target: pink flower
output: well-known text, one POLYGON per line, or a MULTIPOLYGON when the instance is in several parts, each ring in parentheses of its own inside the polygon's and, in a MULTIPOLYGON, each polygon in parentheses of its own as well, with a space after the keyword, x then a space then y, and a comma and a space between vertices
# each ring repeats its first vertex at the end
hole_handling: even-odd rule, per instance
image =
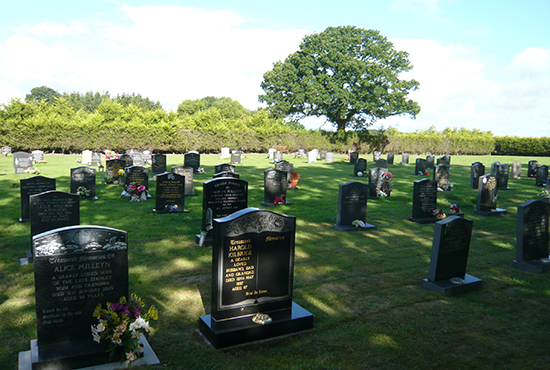
POLYGON ((142 192, 146 190, 146 187, 143 185, 141 185, 136 189, 140 192, 142 192))

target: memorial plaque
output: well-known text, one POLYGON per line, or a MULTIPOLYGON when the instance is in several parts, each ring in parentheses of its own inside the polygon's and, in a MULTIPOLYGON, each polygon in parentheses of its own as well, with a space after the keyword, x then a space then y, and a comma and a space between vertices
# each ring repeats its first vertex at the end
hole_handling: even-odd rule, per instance
POLYGON ((332 152, 328 152, 326 153, 326 157, 325 161, 326 163, 330 163, 334 162, 334 153, 332 152))
POLYGON ((413 190, 412 217, 410 217, 410 221, 421 223, 430 223, 437 222, 438 218, 433 215, 433 210, 437 208, 437 187, 434 181, 427 179, 423 179, 415 182, 414 181, 413 190))
POLYGON ((39 163, 44 161, 44 151, 40 150, 34 150, 36 151, 32 151, 32 155, 35 163, 39 163))
POLYGON ((193 168, 193 169, 195 173, 199 171, 200 165, 200 154, 197 152, 193 151, 184 154, 184 166, 193 168))
POLYGON ((549 248, 549 222, 550 204, 541 200, 530 200, 518 206, 517 219, 516 259, 513 264, 516 268, 533 273, 541 273, 550 271, 549 248))
POLYGON ((369 193, 369 189, 368 185, 355 181, 354 181, 339 185, 339 189, 336 224, 334 226, 335 229, 343 231, 352 231, 370 229, 374 228, 375 226, 366 222, 367 200, 369 193), (364 223, 364 227, 357 227, 351 223, 356 220, 362 221, 364 223))
POLYGON ((175 173, 170 173, 166 172, 157 176, 156 187, 156 199, 154 213, 177 213, 188 212, 185 208, 185 177, 175 173))
MULTIPOLYGON (((238 179, 223 177, 205 181, 203 184, 203 201, 202 222, 201 231, 205 233, 203 243, 212 243, 212 223, 214 218, 218 218, 225 217, 237 211, 247 208, 248 204, 248 182, 238 179)), ((199 242, 199 235, 197 241, 199 242)))
POLYGON ((125 168, 125 187, 128 192, 128 185, 133 184, 137 187, 136 188, 142 185, 146 187, 147 191, 149 188, 148 180, 149 182, 148 168, 140 166, 131 166, 125 168))
POLYGON ((477 205, 473 213, 487 216, 505 214, 507 211, 504 209, 497 208, 498 190, 497 178, 493 174, 488 174, 480 177, 478 188, 477 205))
POLYGON ((521 162, 517 161, 514 161, 512 164, 512 168, 510 177, 513 179, 520 179, 521 175, 521 169, 522 167, 521 162))
POLYGON ((29 196, 30 208, 31 237, 44 232, 63 227, 78 225, 80 224, 80 198, 77 194, 72 194, 60 191, 53 190, 29 196))
POLYGON ((499 190, 506 190, 510 189, 508 186, 508 182, 510 170, 510 166, 507 164, 501 164, 499 163, 495 168, 499 190))
POLYGON ((426 169, 435 169, 435 157, 433 155, 430 155, 426 156, 426 169))
POLYGON ((85 165, 91 165, 93 152, 90 150, 85 150, 82 152, 82 156, 81 163, 85 165))
POLYGON ((387 161, 388 165, 393 165, 394 163, 395 155, 392 153, 388 153, 387 157, 387 161))
POLYGON ((222 164, 215 165, 215 173, 226 172, 230 172, 235 173, 235 166, 231 164, 224 164, 226 163, 222 164))
POLYGON ((101 154, 98 152, 92 152, 91 165, 91 166, 95 166, 97 167, 101 166, 101 154))
POLYGON ((122 161, 124 161, 124 167, 129 167, 134 165, 132 157, 128 154, 121 154, 118 159, 122 161))
POLYGON ((377 161, 377 160, 381 159, 381 152, 377 151, 374 151, 373 154, 373 161, 377 161))
POLYGON ((355 165, 356 162, 359 157, 359 153, 357 152, 352 152, 350 155, 350 164, 355 165))
POLYGON ((20 179, 20 187, 21 209, 21 218, 18 220, 21 222, 26 222, 30 221, 29 197, 32 195, 41 193, 52 190, 56 190, 56 178, 49 178, 41 176, 35 176, 30 178, 20 179))
POLYGON ((287 181, 289 181, 291 175, 294 170, 294 168, 293 164, 287 161, 283 161, 275 163, 275 169, 278 170, 286 172, 287 176, 287 181))
POLYGON ((96 199, 96 169, 85 166, 78 166, 80 167, 71 168, 70 187, 70 192, 77 195, 78 188, 83 187, 89 191, 89 195, 87 199, 96 199))
POLYGON ((408 165, 409 163, 409 154, 407 153, 402 153, 402 159, 401 164, 404 164, 408 165))
POLYGON ((470 185, 472 189, 478 189, 479 182, 479 178, 485 174, 485 167, 482 163, 478 162, 474 162, 471 166, 470 177, 470 185))
POLYGON ((106 169, 105 171, 108 176, 111 176, 114 181, 118 181, 120 177, 119 172, 121 169, 124 170, 126 162, 119 159, 114 159, 110 160, 106 160, 106 169))
POLYGON ((353 175, 355 177, 365 177, 367 173, 367 160, 362 158, 359 158, 356 162, 354 166, 354 170, 353 175))
POLYGON ((37 331, 38 339, 31 342, 32 369, 71 368, 86 367, 110 362, 106 344, 100 345, 93 340, 90 329, 97 321, 92 314, 97 304, 101 303, 104 308, 107 302, 117 302, 121 296, 128 297, 128 241, 127 232, 95 226, 69 226, 33 236, 34 271, 37 331))
POLYGON ((449 166, 440 164, 435 166, 433 177, 434 182, 436 182, 438 189, 440 189, 443 191, 449 191, 451 190, 450 186, 449 177, 449 166))
POLYGON ((548 178, 548 166, 544 165, 540 165, 537 167, 536 178, 536 185, 539 186, 546 186, 548 178))
POLYGON ((189 167, 179 166, 175 166, 171 168, 171 173, 176 173, 184 177, 185 183, 185 196, 196 196, 196 194, 194 194, 193 181, 193 175, 194 171, 193 168, 189 167))
POLYGON ((427 164, 426 165, 426 160, 421 158, 417 158, 415 162, 415 175, 418 176, 424 176, 426 172, 427 164))
POLYGON ((33 166, 32 156, 28 153, 24 152, 16 152, 14 153, 13 154, 13 165, 15 173, 16 174, 24 174, 26 169, 34 167, 33 166))
POLYGON ((2 155, 5 156, 6 156, 12 153, 12 148, 8 146, 4 146, 0 149, 2 150, 2 155))
POLYGON ((445 295, 454 295, 464 293, 481 287, 481 280, 466 274, 466 270, 472 231, 473 221, 468 219, 457 216, 450 216, 435 223, 434 233, 428 279, 423 280, 423 287, 430 290, 437 291, 445 295))
POLYGON ((296 218, 264 210, 249 208, 235 213, 227 217, 214 220, 214 242, 212 250, 212 262, 213 268, 211 302, 211 314, 199 317, 199 330, 216 349, 274 337, 313 328, 313 315, 292 301, 296 218))
POLYGON ((166 172, 166 166, 167 160, 166 155, 162 154, 158 153, 160 154, 153 154, 152 157, 152 171, 153 175, 157 175, 166 172))
POLYGON ((530 178, 535 178, 536 176, 537 169, 538 165, 538 161, 534 160, 530 160, 528 163, 528 167, 527 176, 530 178))
POLYGON ((261 204, 264 206, 275 206, 280 204, 275 202, 276 198, 280 200, 282 204, 290 204, 286 198, 286 192, 288 188, 287 172, 274 169, 268 169, 264 171, 264 200, 261 204))
POLYGON ((231 164, 234 165, 241 164, 241 159, 242 155, 241 152, 233 152, 235 153, 231 153, 231 164))

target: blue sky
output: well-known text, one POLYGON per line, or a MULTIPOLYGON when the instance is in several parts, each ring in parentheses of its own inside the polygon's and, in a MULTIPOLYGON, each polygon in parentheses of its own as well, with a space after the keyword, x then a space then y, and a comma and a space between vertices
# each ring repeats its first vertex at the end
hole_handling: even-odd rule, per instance
MULTIPOLYGON (((136 0, 130 1, 98 0, 14 1, 0 0, 0 103, 8 104, 12 98, 24 98, 33 87, 46 85, 62 92, 81 92, 138 93, 162 104, 166 110, 176 110, 183 99, 199 99, 206 96, 231 97, 251 110, 261 106, 257 98, 264 73, 272 68, 272 64, 295 52, 305 35, 322 31, 330 26, 352 25, 367 29, 376 29, 392 41, 397 49, 409 52, 414 69, 402 78, 413 78, 420 82, 420 89, 410 95, 423 109, 415 120, 405 117, 395 117, 376 123, 375 127, 396 126, 399 130, 409 132, 434 126, 438 129, 461 127, 491 131, 497 135, 550 136, 550 0, 507 1, 475 0, 303 1, 218 1, 136 0)), ((331 128, 323 119, 305 120, 307 128, 331 128)))

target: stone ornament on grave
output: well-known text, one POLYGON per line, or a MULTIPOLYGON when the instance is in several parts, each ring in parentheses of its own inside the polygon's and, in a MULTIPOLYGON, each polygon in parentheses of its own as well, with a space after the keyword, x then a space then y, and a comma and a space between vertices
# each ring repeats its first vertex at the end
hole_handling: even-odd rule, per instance
POLYGON ((196 241, 200 246, 205 245, 210 245, 212 242, 212 231, 213 219, 218 218, 225 217, 237 211, 247 208, 248 204, 248 182, 240 179, 222 177, 205 181, 203 184, 203 204, 201 233, 196 236, 196 241))
POLYGON ((166 172, 166 167, 167 159, 165 154, 157 153, 159 154, 153 154, 152 157, 152 173, 153 175, 157 175, 166 172))
POLYGON ((184 177, 185 185, 185 196, 196 196, 196 194, 194 194, 193 181, 193 176, 194 172, 193 168, 189 167, 179 166, 175 166, 171 168, 171 173, 176 173, 184 177))
POLYGON ((426 289, 438 292, 447 296, 451 296, 468 292, 481 288, 482 280, 466 274, 466 270, 470 245, 473 224, 473 220, 456 216, 450 216, 435 223, 434 233, 428 279, 424 279, 422 285, 426 289))
POLYGON ((177 173, 169 172, 157 175, 156 188, 156 199, 154 213, 162 214, 165 213, 177 213, 190 212, 185 209, 185 178, 177 173))
MULTIPOLYGON (((34 272, 36 308, 37 340, 31 340, 31 351, 20 352, 20 360, 32 362, 32 369, 90 367, 111 362, 106 343, 98 344, 92 339, 90 327, 98 322, 92 315, 97 304, 105 306, 107 302, 117 302, 123 296, 128 298, 128 235, 123 231, 95 226, 72 226, 54 230, 33 236, 34 272)), ((145 340, 146 352, 152 361, 147 363, 160 363, 145 340)))
POLYGON ((409 154, 407 153, 403 153, 402 155, 402 159, 401 164, 403 164, 408 165, 409 163, 409 154))
POLYGON ((293 291, 293 272, 294 268, 296 217, 283 215, 266 210, 250 208, 237 212, 225 218, 215 219, 213 227, 214 241, 212 251, 212 271, 211 314, 199 317, 199 330, 215 349, 219 349, 311 329, 313 328, 313 315, 292 301, 293 291))
POLYGON ((521 162, 517 161, 514 161, 512 164, 512 168, 510 177, 513 179, 520 179, 521 177, 521 169, 522 167, 521 162))
POLYGON ((470 177, 470 185, 472 189, 478 189, 479 183, 479 178, 485 174, 485 167, 482 163, 478 162, 474 162, 471 166, 470 177))
POLYGON ((415 175, 418 176, 425 176, 427 167, 426 160, 421 158, 416 158, 415 165, 415 175))
POLYGON ((437 186, 434 181, 427 179, 423 179, 414 182, 413 189, 412 215, 408 220, 422 224, 427 223, 433 223, 438 221, 438 218, 433 214, 433 210, 437 209, 437 186))
POLYGON ((268 169, 264 171, 264 201, 260 204, 263 206, 272 207, 270 206, 287 205, 292 204, 286 199, 286 194, 288 187, 287 173, 284 171, 273 169, 268 169))
POLYGON ((366 222, 367 202, 369 191, 369 186, 359 182, 353 181, 339 185, 339 190, 336 223, 333 228, 342 231, 352 231, 372 229, 376 226, 366 222))
POLYGON ((528 167, 527 176, 530 178, 535 178, 536 176, 537 169, 538 165, 538 161, 534 160, 530 160, 528 163, 528 167))
POLYGON ((20 189, 21 211, 21 218, 18 220, 21 222, 30 222, 29 200, 30 201, 29 197, 32 195, 42 193, 47 191, 56 190, 56 178, 49 178, 42 176, 35 176, 30 178, 20 179, 20 189))
POLYGON ((359 158, 356 162, 354 166, 354 170, 353 175, 355 177, 366 177, 367 171, 367 160, 362 158, 359 158))
POLYGON ((387 157, 387 161, 388 165, 393 165, 394 163, 395 155, 392 153, 388 153, 387 157))
POLYGON ((78 194, 81 198, 86 199, 97 199, 96 194, 96 169, 85 166, 78 166, 80 167, 71 168, 70 181, 70 192, 73 194, 78 194))
POLYGON ((516 258, 513 262, 513 266, 517 268, 531 273, 538 274, 550 271, 549 246, 550 241, 549 234, 549 224, 550 204, 541 200, 530 200, 518 206, 517 219, 516 258))
POLYGON ((540 165, 537 167, 536 178, 536 186, 546 186, 548 179, 548 166, 544 165, 540 165))
POLYGON ((15 173, 16 174, 24 174, 25 172, 28 168, 32 168, 33 166, 32 156, 28 153, 24 152, 16 152, 14 153, 13 154, 13 165, 15 173))
POLYGON ((330 163, 334 162, 334 153, 332 152, 328 152, 326 153, 326 157, 325 161, 326 163, 330 163))
POLYGON ((485 216, 490 216, 504 214, 508 212, 505 209, 497 208, 498 190, 497 178, 491 174, 480 176, 478 188, 477 205, 473 213, 485 216))

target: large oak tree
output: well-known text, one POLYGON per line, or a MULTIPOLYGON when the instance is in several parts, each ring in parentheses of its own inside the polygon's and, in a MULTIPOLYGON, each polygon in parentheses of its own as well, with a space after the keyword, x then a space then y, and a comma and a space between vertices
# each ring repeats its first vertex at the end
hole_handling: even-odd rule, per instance
POLYGON ((392 43, 375 30, 367 30, 351 26, 331 27, 320 33, 305 36, 298 51, 292 54, 283 62, 275 63, 273 69, 265 73, 261 86, 265 93, 259 96, 259 100, 266 103, 271 113, 280 117, 289 117, 295 120, 308 116, 324 116, 342 132, 347 128, 361 130, 371 125, 377 120, 396 115, 408 114, 415 118, 420 111, 420 107, 415 101, 408 99, 409 92, 417 89, 419 84, 416 80, 399 80, 400 73, 411 70, 412 66, 408 59, 408 53, 395 50, 392 43))

